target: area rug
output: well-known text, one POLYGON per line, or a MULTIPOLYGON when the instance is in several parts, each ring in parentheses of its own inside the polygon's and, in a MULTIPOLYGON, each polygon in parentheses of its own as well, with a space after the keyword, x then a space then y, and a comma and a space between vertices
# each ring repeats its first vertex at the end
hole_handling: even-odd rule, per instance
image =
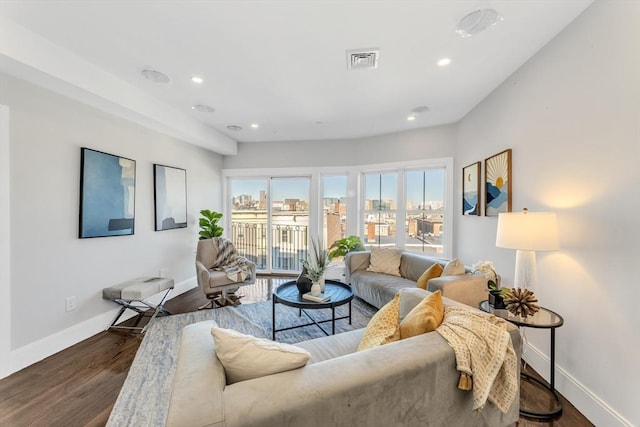
MULTIPOLYGON (((176 366, 181 332, 184 326, 206 320, 215 320, 220 327, 232 329, 258 337, 272 339, 272 301, 267 301, 231 307, 180 314, 156 319, 149 328, 138 350, 126 379, 111 413, 107 426, 163 426, 166 422, 173 378, 176 366)), ((357 298, 352 301, 352 325, 346 319, 336 321, 336 334, 364 327, 377 309, 357 298)), ((293 343, 325 336, 316 325, 276 333, 277 342, 293 343)), ((309 319, 304 316, 299 317, 297 309, 276 303, 276 329, 309 323, 309 319)), ((316 321, 331 319, 331 309, 309 311, 316 321)), ((340 317, 348 314, 348 305, 336 308, 336 317, 340 317)), ((330 332, 330 322, 324 324, 324 328, 330 332)))

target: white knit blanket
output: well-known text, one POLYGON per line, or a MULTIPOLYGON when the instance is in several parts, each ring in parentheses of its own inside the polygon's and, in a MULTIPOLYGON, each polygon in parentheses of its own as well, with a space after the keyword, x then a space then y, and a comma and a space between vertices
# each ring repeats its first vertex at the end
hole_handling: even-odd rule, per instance
POLYGON ((473 389, 473 410, 481 410, 486 404, 487 400, 493 403, 501 412, 506 413, 515 398, 518 388, 518 379, 517 358, 512 344, 510 335, 506 330, 506 321, 489 314, 468 308, 457 307, 445 307, 445 314, 443 322, 437 330, 453 349, 456 357, 457 370, 461 372, 459 388, 467 390, 473 389))
POLYGON ((235 282, 242 282, 249 278, 251 273, 247 259, 238 255, 236 250, 232 242, 223 238, 219 238, 215 239, 212 239, 212 243, 217 249, 217 256, 211 269, 219 271, 224 271, 229 279, 235 282))

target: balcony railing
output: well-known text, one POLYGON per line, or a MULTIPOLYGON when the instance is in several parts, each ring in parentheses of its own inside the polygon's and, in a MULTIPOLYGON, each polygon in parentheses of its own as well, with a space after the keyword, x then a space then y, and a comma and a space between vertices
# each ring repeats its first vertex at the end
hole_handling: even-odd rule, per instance
MULTIPOLYGON (((302 270, 301 260, 307 258, 308 227, 299 225, 273 225, 271 231, 272 248, 271 253, 271 270, 298 271, 302 270)), ((239 254, 245 257, 256 264, 256 268, 263 270, 269 269, 267 264, 268 242, 267 236, 268 228, 266 223, 231 222, 231 238, 239 254)))

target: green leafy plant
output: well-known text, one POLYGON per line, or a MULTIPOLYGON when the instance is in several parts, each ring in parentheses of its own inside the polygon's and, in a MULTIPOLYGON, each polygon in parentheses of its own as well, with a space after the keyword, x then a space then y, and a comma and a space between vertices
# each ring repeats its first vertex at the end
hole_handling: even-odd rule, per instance
POLYGON ((360 237, 352 235, 335 241, 331 246, 329 251, 328 256, 330 260, 337 257, 344 257, 348 253, 354 251, 361 251, 365 250, 365 248, 360 238, 360 237))
POLYGON ((202 216, 199 220, 199 225, 200 229, 199 236, 199 240, 212 239, 210 238, 221 237, 223 232, 223 228, 217 225, 218 221, 222 218, 222 214, 218 212, 212 211, 207 209, 199 211, 202 216))
POLYGON ((328 262, 328 252, 324 247, 321 241, 316 238, 311 238, 311 246, 308 259, 301 261, 302 265, 307 269, 307 277, 313 282, 317 282, 323 275, 328 262))

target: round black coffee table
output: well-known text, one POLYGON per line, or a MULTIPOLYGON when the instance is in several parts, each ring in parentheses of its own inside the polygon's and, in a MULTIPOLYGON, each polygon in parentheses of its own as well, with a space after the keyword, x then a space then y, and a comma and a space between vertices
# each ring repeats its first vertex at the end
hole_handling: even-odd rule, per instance
POLYGON ((315 302, 303 299, 297 288, 295 281, 286 282, 276 288, 274 291, 272 299, 273 308, 272 313, 272 339, 275 340, 275 334, 278 332, 314 325, 320 328, 325 335, 331 335, 320 324, 330 322, 332 326, 331 334, 335 334, 335 320, 348 319, 351 325, 351 302, 354 296, 353 291, 349 285, 338 281, 330 280, 326 280, 324 294, 332 296, 330 300, 325 302, 315 302), (311 321, 311 323, 276 329, 276 311, 275 306, 277 302, 281 304, 299 309, 299 317, 304 313, 311 321), (307 310, 332 309, 332 315, 331 319, 321 321, 317 321, 307 312, 307 310), (346 316, 336 317, 335 308, 342 305, 349 303, 349 314, 346 316))

